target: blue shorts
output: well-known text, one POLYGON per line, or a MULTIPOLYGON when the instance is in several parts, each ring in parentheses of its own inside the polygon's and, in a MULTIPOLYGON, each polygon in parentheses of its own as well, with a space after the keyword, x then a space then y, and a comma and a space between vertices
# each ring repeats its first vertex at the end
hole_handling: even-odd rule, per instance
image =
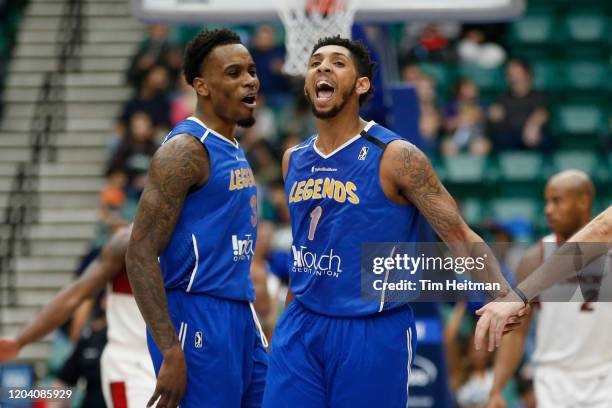
POLYGON ((263 408, 319 408, 323 407, 346 408, 368 407, 403 408, 407 406, 409 368, 416 349, 416 332, 412 310, 406 307, 371 316, 352 318, 343 318, 320 315, 310 311, 294 300, 280 319, 276 328, 269 357, 269 365, 263 404, 263 408))
MULTIPOLYGON (((260 407, 263 395, 268 357, 262 342, 262 338, 249 303, 216 298, 202 294, 193 294, 180 291, 168 291, 167 295, 169 312, 185 354, 187 366, 187 385, 185 394, 180 403, 180 408, 237 407, 260 407)), ((149 350, 157 375, 163 360, 162 355, 147 329, 147 338, 149 350)))

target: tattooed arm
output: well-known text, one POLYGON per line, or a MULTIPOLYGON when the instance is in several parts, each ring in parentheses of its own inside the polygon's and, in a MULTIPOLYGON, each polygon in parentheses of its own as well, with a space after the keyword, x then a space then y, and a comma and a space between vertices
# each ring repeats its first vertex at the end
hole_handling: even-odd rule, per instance
POLYGON ((158 406, 169 407, 176 407, 184 392, 186 377, 186 371, 184 358, 175 329, 170 319, 167 307, 167 300, 157 256, 166 246, 172 235, 186 196, 190 189, 203 185, 208 178, 210 167, 207 151, 196 139, 188 135, 178 135, 158 149, 151 162, 147 181, 138 207, 126 257, 127 272, 132 289, 140 311, 157 346, 163 354, 164 362, 159 372, 156 390, 148 404, 149 407, 161 396, 158 406))
POLYGON ((439 236, 449 247, 455 256, 486 256, 486 266, 482 273, 475 269, 471 271, 473 276, 481 282, 501 283, 501 293, 506 293, 509 287, 501 272, 498 262, 490 249, 478 235, 471 230, 463 220, 454 200, 438 179, 428 159, 419 149, 407 141, 397 140, 388 144, 381 161, 381 183, 389 198, 397 202, 415 205, 424 216, 439 236))

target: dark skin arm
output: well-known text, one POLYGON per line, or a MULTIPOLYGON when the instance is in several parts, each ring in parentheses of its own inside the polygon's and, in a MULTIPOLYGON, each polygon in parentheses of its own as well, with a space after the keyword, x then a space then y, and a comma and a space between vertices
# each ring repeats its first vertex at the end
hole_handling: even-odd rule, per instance
POLYGON ((0 339, 0 362, 16 358, 21 349, 25 346, 40 339, 54 330, 67 321, 79 307, 87 300, 92 298, 103 289, 105 285, 123 270, 126 250, 130 232, 130 228, 124 228, 115 234, 103 248, 101 253, 87 268, 79 278, 61 290, 19 334, 13 339, 0 339))
POLYGON ((184 355, 179 343, 177 334, 169 315, 164 285, 158 261, 158 256, 170 240, 188 192, 204 184, 208 178, 210 169, 209 157, 205 149, 194 137, 187 135, 178 135, 158 149, 151 162, 147 181, 138 207, 126 257, 127 272, 132 289, 140 311, 156 344, 162 353, 164 360, 159 372, 155 391, 148 404, 151 407, 159 397, 158 408, 176 407, 183 396, 186 384, 186 365, 184 355))
POLYGON ((426 156, 415 145, 403 140, 395 140, 388 144, 381 160, 380 180, 386 195, 392 200, 401 204, 412 204, 417 207, 427 220, 441 239, 447 244, 451 244, 450 249, 457 256, 468 256, 477 257, 486 254, 485 267, 480 274, 475 268, 471 274, 481 282, 501 283, 501 293, 507 292, 510 287, 503 277, 498 263, 494 255, 489 248, 479 236, 471 230, 463 220, 455 201, 441 183, 426 156))

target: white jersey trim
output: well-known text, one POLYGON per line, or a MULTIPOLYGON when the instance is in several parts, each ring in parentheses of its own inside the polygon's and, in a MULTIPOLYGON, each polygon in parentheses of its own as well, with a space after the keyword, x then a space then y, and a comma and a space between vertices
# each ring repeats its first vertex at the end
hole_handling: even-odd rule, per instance
MULTIPOLYGON (((385 269, 385 274, 383 286, 383 290, 381 292, 381 298, 378 312, 382 312, 384 308, 385 298, 385 291, 388 279, 389 273, 389 269, 385 269)), ((396 247, 394 246, 391 251, 389 257, 393 257, 396 250, 396 247)))
POLYGON ((406 408, 408 408, 409 388, 409 382, 411 371, 411 365, 413 356, 412 353, 412 329, 408 327, 407 334, 407 347, 408 353, 407 374, 408 374, 406 386, 407 398, 406 408))
POLYGON ((212 129, 211 129, 205 124, 195 116, 191 116, 186 119, 186 120, 190 120, 197 123, 203 127, 207 129, 207 131, 202 140, 206 137, 208 133, 209 133, 219 138, 225 142, 231 145, 237 149, 240 147, 238 141, 234 139, 234 143, 227 138, 218 133, 212 129))
POLYGON ((250 308, 252 312, 253 318, 257 328, 260 334, 261 340, 263 347, 267 349, 269 345, 268 341, 265 335, 262 327, 255 310, 253 302, 249 302, 250 308))
MULTIPOLYGON (((318 135, 314 139, 313 148, 316 153, 323 158, 327 159, 334 155, 348 146, 360 138, 362 134, 359 134, 348 140, 340 146, 328 154, 324 154, 317 148, 316 143, 317 138, 318 140, 318 135)), ((369 121, 364 128, 365 131, 367 131, 376 123, 373 121, 369 121)))
POLYGON ((199 253, 198 249, 197 240, 194 234, 192 234, 192 239, 195 258, 194 266, 186 292, 190 292, 199 265, 199 253))

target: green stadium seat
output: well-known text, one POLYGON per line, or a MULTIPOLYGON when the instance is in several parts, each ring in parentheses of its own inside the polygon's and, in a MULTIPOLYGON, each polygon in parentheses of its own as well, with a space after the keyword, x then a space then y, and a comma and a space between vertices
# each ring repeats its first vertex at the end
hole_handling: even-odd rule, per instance
POLYGON ((583 90, 592 91, 599 90, 604 91, 609 78, 610 71, 606 63, 594 61, 589 62, 576 62, 570 63, 564 66, 564 73, 565 85, 570 93, 574 90, 583 90))
POLYGON ((602 108, 595 105, 562 105, 556 109, 553 120, 553 127, 558 134, 589 135, 593 135, 605 130, 605 116, 602 108))
POLYGON ((520 220, 532 223, 536 220, 538 213, 538 205, 533 199, 515 198, 508 198, 504 199, 496 199, 491 201, 490 205, 493 218, 500 221, 516 221, 520 220))
POLYGON ((467 224, 472 226, 481 223, 484 217, 483 214, 483 207, 482 203, 479 199, 475 198, 468 198, 461 201, 460 206, 463 217, 467 224))
POLYGON ((458 72, 461 77, 468 78, 475 82, 482 92, 492 91, 499 91, 505 88, 505 76, 503 68, 486 69, 469 64, 462 64, 459 68, 458 72))
POLYGON ((598 160, 596 152, 589 150, 582 151, 561 151, 554 154, 553 158, 553 162, 556 171, 559 171, 569 169, 574 169, 581 170, 590 175, 594 174, 598 164, 598 160))
POLYGON ((509 38, 509 43, 516 44, 537 44, 552 43, 556 41, 553 29, 554 27, 558 26, 554 17, 552 17, 548 14, 537 14, 532 15, 527 15, 514 23, 511 28, 509 38))
POLYGON ((500 154, 498 158, 501 179, 504 181, 514 182, 519 181, 533 181, 541 177, 542 172, 543 158, 540 154, 532 152, 506 152, 500 154))
POLYGON ((533 64, 533 70, 534 82, 536 89, 551 92, 557 91, 563 88, 564 84, 560 74, 561 70, 559 62, 547 61, 535 61, 533 64))
POLYGON ((451 182, 456 183, 477 183, 482 182, 483 179, 486 160, 485 158, 466 154, 456 155, 444 158, 444 164, 446 171, 446 179, 451 182))
POLYGON ((607 33, 607 16, 600 14, 569 14, 565 20, 565 27, 567 34, 567 39, 571 42, 605 42, 607 33))

